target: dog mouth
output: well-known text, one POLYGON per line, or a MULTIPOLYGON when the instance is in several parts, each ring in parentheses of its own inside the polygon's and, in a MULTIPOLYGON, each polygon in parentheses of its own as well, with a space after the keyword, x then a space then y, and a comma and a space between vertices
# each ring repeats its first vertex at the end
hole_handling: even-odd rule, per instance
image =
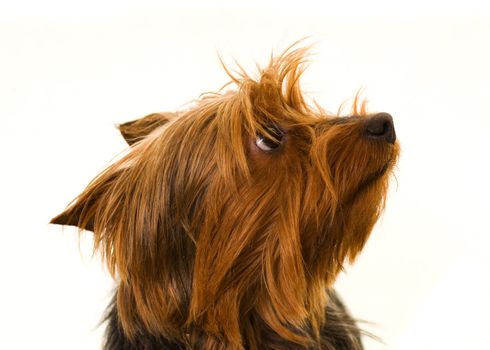
POLYGON ((369 188, 379 180, 385 176, 387 172, 391 169, 394 164, 396 159, 395 155, 392 155, 388 161, 378 170, 372 173, 365 178, 359 185, 357 191, 355 191, 355 196, 369 188))

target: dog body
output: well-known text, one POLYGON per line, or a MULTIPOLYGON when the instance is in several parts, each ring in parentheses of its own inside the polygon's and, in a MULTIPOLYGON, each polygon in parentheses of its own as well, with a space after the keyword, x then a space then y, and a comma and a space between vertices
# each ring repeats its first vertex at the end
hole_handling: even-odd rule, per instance
POLYGON ((292 47, 270 61, 256 81, 244 72, 230 76, 238 89, 226 92, 206 95, 187 110, 177 113, 158 113, 120 125, 120 131, 131 147, 128 153, 95 178, 65 211, 51 221, 56 224, 71 225, 94 232, 95 249, 100 251, 117 283, 117 291, 107 314, 106 350, 127 349, 251 349, 362 349, 359 330, 331 287, 346 260, 353 261, 363 247, 383 208, 390 176, 399 152, 392 119, 387 113, 368 114, 356 98, 351 116, 339 117, 311 107, 303 98, 298 80, 303 70, 306 50, 292 47))
MULTIPOLYGON (((333 350, 362 350, 361 332, 341 301, 333 290, 328 292, 329 300, 325 313, 325 318, 329 321, 323 325, 320 334, 320 342, 319 347, 312 347, 312 349, 333 350)), ((114 300, 109 307, 106 317, 107 325, 104 349, 109 350, 177 350, 200 349, 204 347, 206 337, 199 339, 190 347, 188 343, 184 343, 177 340, 173 341, 161 336, 157 336, 150 334, 140 334, 136 339, 132 340, 127 337, 120 325, 120 321, 117 315, 117 306, 114 300)), ((263 332, 260 349, 286 349, 284 350, 302 349, 296 344, 288 342, 269 331, 270 332, 263 332)), ((262 325, 263 329, 267 329, 267 325, 262 325)))

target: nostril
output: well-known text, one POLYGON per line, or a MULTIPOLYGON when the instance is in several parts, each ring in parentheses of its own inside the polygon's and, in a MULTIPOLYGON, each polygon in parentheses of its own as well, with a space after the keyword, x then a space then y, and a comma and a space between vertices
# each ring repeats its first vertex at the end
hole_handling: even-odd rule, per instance
POLYGON ((375 136, 380 136, 385 134, 389 128, 391 124, 387 121, 381 120, 377 120, 369 123, 368 122, 367 129, 368 133, 375 136))
POLYGON ((393 119, 391 115, 387 113, 379 113, 369 118, 366 122, 366 133, 369 137, 383 140, 390 143, 394 143, 396 139, 396 136, 394 128, 393 119))

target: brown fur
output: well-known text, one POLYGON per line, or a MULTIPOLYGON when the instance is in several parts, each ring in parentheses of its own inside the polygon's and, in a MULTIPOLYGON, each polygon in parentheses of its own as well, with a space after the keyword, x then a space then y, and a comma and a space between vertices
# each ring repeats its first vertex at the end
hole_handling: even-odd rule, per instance
POLYGON ((63 213, 53 219, 53 223, 71 225, 94 232, 95 249, 100 251, 110 271, 118 282, 116 307, 122 332, 130 339, 137 339, 142 333, 186 344, 190 349, 288 349, 293 347, 268 347, 264 330, 297 349, 322 348, 321 330, 325 323, 325 308, 329 302, 328 293, 346 260, 353 261, 362 249, 383 208, 391 171, 398 155, 398 144, 383 143, 363 136, 366 121, 369 117, 364 105, 355 101, 352 116, 341 118, 310 106, 300 91, 299 78, 304 68, 306 50, 293 47, 271 60, 256 80, 244 73, 230 74, 237 90, 206 95, 187 110, 176 114, 155 114, 120 126, 121 132, 132 147, 126 155, 97 176, 63 213), (269 125, 279 126, 285 133, 281 145, 271 152, 264 152, 254 145, 257 133, 274 138, 269 125))

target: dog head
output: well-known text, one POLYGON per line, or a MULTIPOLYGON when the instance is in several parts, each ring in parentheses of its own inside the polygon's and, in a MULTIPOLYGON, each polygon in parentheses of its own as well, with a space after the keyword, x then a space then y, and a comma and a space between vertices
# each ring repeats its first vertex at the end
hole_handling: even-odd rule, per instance
POLYGON ((382 210, 390 176, 398 155, 398 148, 392 119, 387 113, 369 114, 356 99, 351 115, 339 117, 310 106, 301 93, 299 79, 304 67, 305 49, 292 48, 271 60, 256 80, 245 74, 231 75, 236 90, 204 96, 190 108, 177 114, 155 114, 119 126, 131 147, 127 154, 96 177, 65 211, 51 221, 56 224, 71 225, 94 232, 95 249, 100 251, 110 271, 118 279, 117 309, 123 331, 131 338, 142 332, 194 344, 199 342, 202 349, 217 349, 216 344, 228 344, 224 348, 242 348, 245 339, 249 349, 259 348, 257 335, 265 327, 287 341, 306 346, 315 340, 324 321, 324 308, 327 302, 326 289, 331 286, 346 260, 353 261, 363 247, 382 210))

